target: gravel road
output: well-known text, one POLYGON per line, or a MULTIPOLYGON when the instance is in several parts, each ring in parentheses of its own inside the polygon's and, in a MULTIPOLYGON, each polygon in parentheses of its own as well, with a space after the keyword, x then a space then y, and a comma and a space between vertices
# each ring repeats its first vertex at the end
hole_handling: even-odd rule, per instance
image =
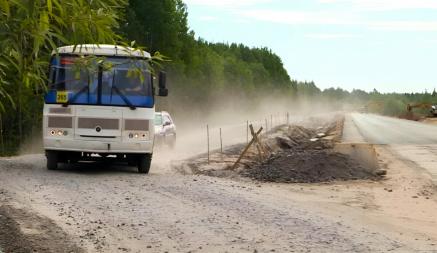
MULTIPOLYGON (((420 223, 436 217, 431 214, 417 222, 402 212, 398 217, 384 211, 387 197, 386 184, 399 181, 375 182, 366 181, 334 184, 308 184, 294 185, 262 183, 194 175, 183 175, 171 170, 167 156, 158 154, 149 175, 138 175, 134 168, 107 165, 103 163, 65 166, 56 171, 46 171, 44 155, 30 155, 0 159, 0 207, 10 212, 23 235, 23 244, 39 242, 34 237, 45 233, 60 234, 62 239, 41 240, 39 244, 55 245, 45 252, 59 252, 63 242, 71 248, 71 252, 184 252, 408 252, 416 250, 436 250, 437 235, 428 232, 420 226, 412 227, 413 222, 420 223), (13 213, 29 213, 32 219, 19 216, 13 213)), ((435 199, 429 198, 410 199, 435 209, 435 199)), ((405 192, 399 191, 395 203, 411 203, 404 200, 405 192)), ((398 161, 394 169, 404 168, 398 161)), ((423 191, 422 183, 418 184, 418 191, 423 191)), ((395 171, 393 178, 401 174, 395 171)))
POLYGON ((344 222, 341 214, 329 215, 315 203, 308 202, 304 199, 294 199, 290 194, 271 191, 269 185, 262 186, 248 182, 238 182, 200 176, 183 176, 169 172, 161 174, 159 166, 154 166, 150 176, 139 175, 129 168, 115 167, 110 168, 103 164, 70 166, 59 171, 47 171, 44 166, 44 159, 40 154, 9 159, 1 159, 0 164, 0 182, 3 200, 52 219, 71 236, 78 246, 90 252, 262 252, 288 252, 292 251, 307 252, 315 251, 340 252, 369 252, 379 250, 384 251, 409 248, 393 238, 353 223, 344 222))

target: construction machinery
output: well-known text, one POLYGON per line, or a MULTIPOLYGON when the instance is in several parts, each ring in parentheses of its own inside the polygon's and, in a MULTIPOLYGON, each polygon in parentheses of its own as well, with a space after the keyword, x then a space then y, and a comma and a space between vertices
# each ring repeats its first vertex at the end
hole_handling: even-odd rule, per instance
POLYGON ((430 114, 434 117, 437 117, 437 106, 436 104, 428 103, 417 103, 415 104, 407 104, 407 110, 408 114, 413 114, 413 110, 416 109, 424 109, 429 110, 430 114))

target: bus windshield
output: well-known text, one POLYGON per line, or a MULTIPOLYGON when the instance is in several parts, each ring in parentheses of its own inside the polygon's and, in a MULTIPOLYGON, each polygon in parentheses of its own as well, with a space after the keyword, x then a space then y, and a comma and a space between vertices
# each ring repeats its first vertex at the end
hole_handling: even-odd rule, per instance
POLYGON ((46 103, 50 103, 92 105, 106 105, 140 107, 153 107, 152 80, 151 74, 148 70, 148 64, 146 60, 140 59, 121 57, 108 57, 82 58, 75 56, 59 56, 52 58, 50 66, 49 85, 49 91, 46 97, 46 103))

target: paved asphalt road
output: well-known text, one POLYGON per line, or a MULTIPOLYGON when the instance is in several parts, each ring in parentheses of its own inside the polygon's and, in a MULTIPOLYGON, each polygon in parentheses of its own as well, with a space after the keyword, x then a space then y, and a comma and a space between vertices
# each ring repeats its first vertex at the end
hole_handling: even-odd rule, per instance
POLYGON ((437 186, 437 126, 418 122, 369 114, 351 114, 346 119, 343 141, 348 142, 367 142, 373 144, 387 145, 403 159, 407 161, 412 162, 421 167, 430 174, 430 175, 437 186))
POLYGON ((437 144, 437 126, 422 123, 418 122, 400 119, 369 114, 352 114, 351 116, 353 121, 366 141, 375 144, 390 144, 394 145, 398 144, 415 145, 424 145, 437 144))

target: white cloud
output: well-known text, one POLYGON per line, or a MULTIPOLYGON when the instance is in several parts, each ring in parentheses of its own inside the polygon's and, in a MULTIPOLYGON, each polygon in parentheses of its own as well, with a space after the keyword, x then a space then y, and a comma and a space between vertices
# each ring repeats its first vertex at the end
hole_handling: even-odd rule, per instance
POLYGON ((357 34, 347 34, 329 33, 316 33, 314 34, 306 34, 305 37, 307 38, 325 40, 346 39, 361 38, 362 38, 362 36, 357 34))
MULTIPOLYGON (((267 9, 262 9, 256 6, 259 4, 273 2, 273 0, 184 0, 189 5, 194 5, 215 8, 221 8, 231 10, 238 20, 248 20, 246 21, 255 20, 290 25, 312 25, 351 26, 365 28, 373 30, 395 31, 422 32, 437 31, 437 21, 405 21, 401 20, 389 21, 380 21, 367 19, 362 15, 361 11, 365 10, 380 11, 402 9, 433 9, 437 10, 437 0, 318 0, 319 3, 328 4, 346 4, 355 7, 348 12, 335 10, 315 11, 277 10, 267 9)), ((219 19, 218 17, 206 15, 198 18, 201 21, 214 21, 219 19)), ((320 39, 330 39, 326 34, 318 37, 320 39)))
POLYGON ((234 8, 253 6, 262 3, 268 3, 272 1, 273 0, 185 0, 184 2, 188 5, 195 5, 211 7, 234 8))
POLYGON ((437 0, 319 0, 320 3, 325 3, 329 4, 333 3, 350 4, 357 8, 361 10, 380 11, 394 10, 409 9, 437 9, 437 0))
MULTIPOLYGON (((320 25, 343 26, 352 26, 370 29, 373 30, 397 31, 416 32, 424 32, 437 31, 437 21, 371 21, 363 18, 357 15, 348 14, 333 12, 328 12, 292 11, 260 10, 251 10, 249 11, 241 11, 237 13, 244 17, 261 21, 284 24, 291 25, 320 25)), ((325 1, 340 1, 338 0, 322 0, 325 1)))
POLYGON ((431 22, 419 21, 414 22, 408 21, 395 21, 393 22, 376 22, 369 24, 369 28, 376 30, 398 31, 426 32, 433 32, 437 31, 437 22, 435 21, 431 22))
POLYGON ((242 11, 238 13, 245 17, 263 21, 267 21, 277 23, 287 24, 294 25, 317 25, 321 24, 326 25, 341 25, 354 24, 358 22, 354 16, 336 13, 318 12, 291 11, 263 10, 252 10, 248 11, 242 11))

